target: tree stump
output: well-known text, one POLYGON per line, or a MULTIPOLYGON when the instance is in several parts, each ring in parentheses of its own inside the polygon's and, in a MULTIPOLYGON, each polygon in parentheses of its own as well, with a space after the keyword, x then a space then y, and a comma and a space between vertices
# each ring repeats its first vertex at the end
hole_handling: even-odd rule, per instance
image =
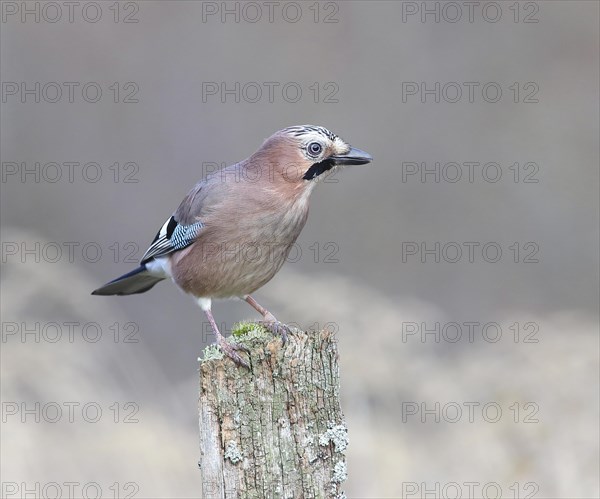
POLYGON ((348 444, 347 431, 339 401, 339 375, 337 347, 333 332, 290 332, 286 344, 256 324, 240 324, 231 339, 249 348, 250 369, 238 366, 213 346, 208 347, 200 364, 199 422, 200 426, 200 467, 202 475, 202 497, 206 499, 272 498, 276 499, 345 498, 340 486, 347 476, 344 452, 348 444))

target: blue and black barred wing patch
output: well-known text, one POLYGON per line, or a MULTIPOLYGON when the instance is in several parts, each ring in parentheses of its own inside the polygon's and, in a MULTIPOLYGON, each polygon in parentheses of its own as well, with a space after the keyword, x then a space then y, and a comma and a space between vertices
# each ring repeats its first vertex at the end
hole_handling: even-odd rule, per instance
POLYGON ((204 225, 203 223, 199 221, 190 225, 183 225, 178 223, 172 215, 165 223, 157 234, 152 243, 142 258, 141 263, 145 263, 151 259, 163 256, 185 248, 195 241, 204 225))

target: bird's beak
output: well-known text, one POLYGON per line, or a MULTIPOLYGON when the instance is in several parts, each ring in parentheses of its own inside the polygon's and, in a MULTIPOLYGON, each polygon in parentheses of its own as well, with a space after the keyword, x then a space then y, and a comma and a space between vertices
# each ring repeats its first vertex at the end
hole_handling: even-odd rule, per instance
POLYGON ((343 154, 336 155, 332 155, 329 159, 333 161, 335 165, 361 165, 369 163, 373 160, 372 156, 366 152, 356 148, 351 148, 347 153, 343 154))

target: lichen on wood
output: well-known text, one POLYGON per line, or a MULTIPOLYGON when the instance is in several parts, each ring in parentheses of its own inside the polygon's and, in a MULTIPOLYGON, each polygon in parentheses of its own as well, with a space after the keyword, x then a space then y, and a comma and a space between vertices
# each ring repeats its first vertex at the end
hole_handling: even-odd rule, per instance
POLYGON ((344 498, 341 485, 347 476, 345 453, 348 442, 347 431, 339 401, 339 375, 337 345, 333 333, 329 331, 311 332, 291 331, 286 344, 257 325, 246 323, 235 329, 232 340, 248 348, 250 369, 238 366, 226 356, 220 358, 211 350, 206 358, 200 362, 200 462, 203 498, 295 499, 304 498, 344 498))

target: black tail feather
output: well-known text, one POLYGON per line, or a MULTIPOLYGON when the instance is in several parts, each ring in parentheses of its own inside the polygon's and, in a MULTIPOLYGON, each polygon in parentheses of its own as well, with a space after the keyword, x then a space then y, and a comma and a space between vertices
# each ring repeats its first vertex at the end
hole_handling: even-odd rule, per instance
POLYGON ((128 295, 142 293, 148 291, 157 283, 164 279, 163 277, 158 277, 149 273, 144 264, 132 271, 113 280, 101 287, 93 291, 91 295, 101 295, 105 296, 112 295, 128 295))

